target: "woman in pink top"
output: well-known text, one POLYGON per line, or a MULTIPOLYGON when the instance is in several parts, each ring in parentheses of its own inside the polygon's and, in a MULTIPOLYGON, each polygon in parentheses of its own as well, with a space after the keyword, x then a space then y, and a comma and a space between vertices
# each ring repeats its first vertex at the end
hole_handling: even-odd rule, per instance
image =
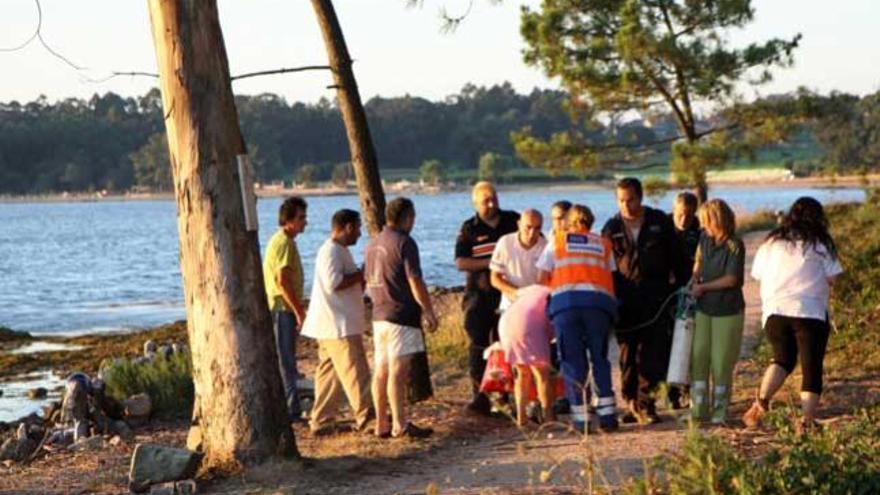
POLYGON ((525 425, 527 396, 534 376, 545 422, 554 419, 552 410, 553 392, 549 375, 551 366, 550 343, 554 335, 553 328, 545 313, 547 301, 550 294, 549 288, 541 285, 532 285, 519 290, 516 298, 499 319, 499 332, 500 342, 508 362, 515 370, 515 397, 517 405, 517 421, 520 426, 525 425))

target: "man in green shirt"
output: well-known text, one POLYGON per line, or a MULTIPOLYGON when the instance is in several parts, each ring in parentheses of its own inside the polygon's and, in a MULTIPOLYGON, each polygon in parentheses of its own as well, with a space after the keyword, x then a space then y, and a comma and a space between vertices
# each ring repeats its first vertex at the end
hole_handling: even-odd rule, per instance
POLYGON ((301 260, 294 238, 304 231, 307 224, 306 203, 303 198, 295 196, 286 199, 279 208, 279 229, 271 238, 267 246, 263 264, 263 273, 269 307, 272 317, 280 370, 285 392, 290 422, 297 422, 302 420, 300 404, 297 389, 297 380, 299 376, 296 360, 296 344, 298 333, 306 316, 303 302, 303 272, 301 260))

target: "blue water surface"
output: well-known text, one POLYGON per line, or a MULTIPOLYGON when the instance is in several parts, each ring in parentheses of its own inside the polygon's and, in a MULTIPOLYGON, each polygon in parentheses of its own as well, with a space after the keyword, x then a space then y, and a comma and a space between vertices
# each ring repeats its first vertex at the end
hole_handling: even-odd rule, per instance
MULTIPOLYGON (((66 334, 146 327, 185 318, 178 260, 178 239, 174 201, 105 201, 93 202, 0 204, 0 325, 37 333, 66 334)), ((454 269, 453 257, 456 234, 462 221, 473 213, 468 192, 410 195, 417 207, 417 220, 413 235, 420 246, 424 275, 429 285, 461 285, 464 277, 454 269)), ((863 201, 865 196, 861 189, 817 189, 782 187, 733 186, 712 188, 711 195, 727 200, 737 212, 786 208, 799 196, 810 195, 824 202, 863 201)), ((520 210, 531 206, 548 214, 551 203, 563 198, 590 206, 597 218, 597 227, 616 212, 613 191, 565 187, 501 192, 501 208, 520 210)), ((308 197, 310 225, 297 240, 304 264, 306 285, 310 286, 314 256, 321 242, 328 236, 331 213, 341 208, 358 208, 357 196, 308 197)), ((275 230, 280 198, 261 198, 258 203, 260 250, 275 230)), ((668 210, 675 192, 649 203, 668 210)), ((352 250, 357 262, 363 259, 364 237, 352 250)))

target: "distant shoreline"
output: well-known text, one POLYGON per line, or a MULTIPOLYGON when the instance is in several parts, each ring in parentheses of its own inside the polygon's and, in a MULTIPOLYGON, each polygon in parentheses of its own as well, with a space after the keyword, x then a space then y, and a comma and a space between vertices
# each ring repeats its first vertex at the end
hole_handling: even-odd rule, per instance
MULTIPOLYGON (((710 188, 714 186, 746 186, 763 188, 836 187, 845 188, 877 186, 880 181, 880 174, 872 174, 865 177, 856 176, 788 178, 770 177, 757 177, 753 179, 744 179, 740 177, 718 177, 709 179, 710 188)), ((57 193, 42 195, 0 195, 0 204, 31 203, 67 203, 145 201, 173 201, 173 192, 151 193, 95 193, 57 193)), ((538 189, 549 189, 562 191, 579 190, 600 190, 613 188, 614 180, 588 182, 554 181, 519 183, 502 183, 497 185, 500 191, 520 191, 538 189)), ((358 191, 355 187, 341 188, 337 187, 291 188, 263 187, 256 190, 257 196, 263 198, 285 197, 293 195, 308 196, 338 196, 357 195, 358 191)), ((385 186, 386 195, 411 194, 436 194, 467 191, 470 186, 464 185, 445 187, 425 187, 415 184, 402 186, 392 183, 385 186)), ((672 189, 680 189, 674 185, 672 189)))

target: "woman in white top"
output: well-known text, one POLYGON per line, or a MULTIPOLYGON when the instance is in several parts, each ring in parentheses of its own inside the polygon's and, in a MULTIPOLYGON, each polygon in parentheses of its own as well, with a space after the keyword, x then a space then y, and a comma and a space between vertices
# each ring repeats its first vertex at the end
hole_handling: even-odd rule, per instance
POLYGON ((835 244, 828 232, 828 224, 821 203, 811 197, 802 197, 795 202, 778 227, 772 231, 755 256, 752 269, 752 277, 760 281, 764 330, 773 350, 773 362, 766 370, 755 402, 742 418, 747 427, 757 427, 769 407, 770 400, 799 361, 802 369, 801 399, 803 412, 801 428, 807 430, 815 426, 815 419, 822 387, 823 361, 830 332, 828 304, 832 278, 843 272, 839 261, 835 244))

